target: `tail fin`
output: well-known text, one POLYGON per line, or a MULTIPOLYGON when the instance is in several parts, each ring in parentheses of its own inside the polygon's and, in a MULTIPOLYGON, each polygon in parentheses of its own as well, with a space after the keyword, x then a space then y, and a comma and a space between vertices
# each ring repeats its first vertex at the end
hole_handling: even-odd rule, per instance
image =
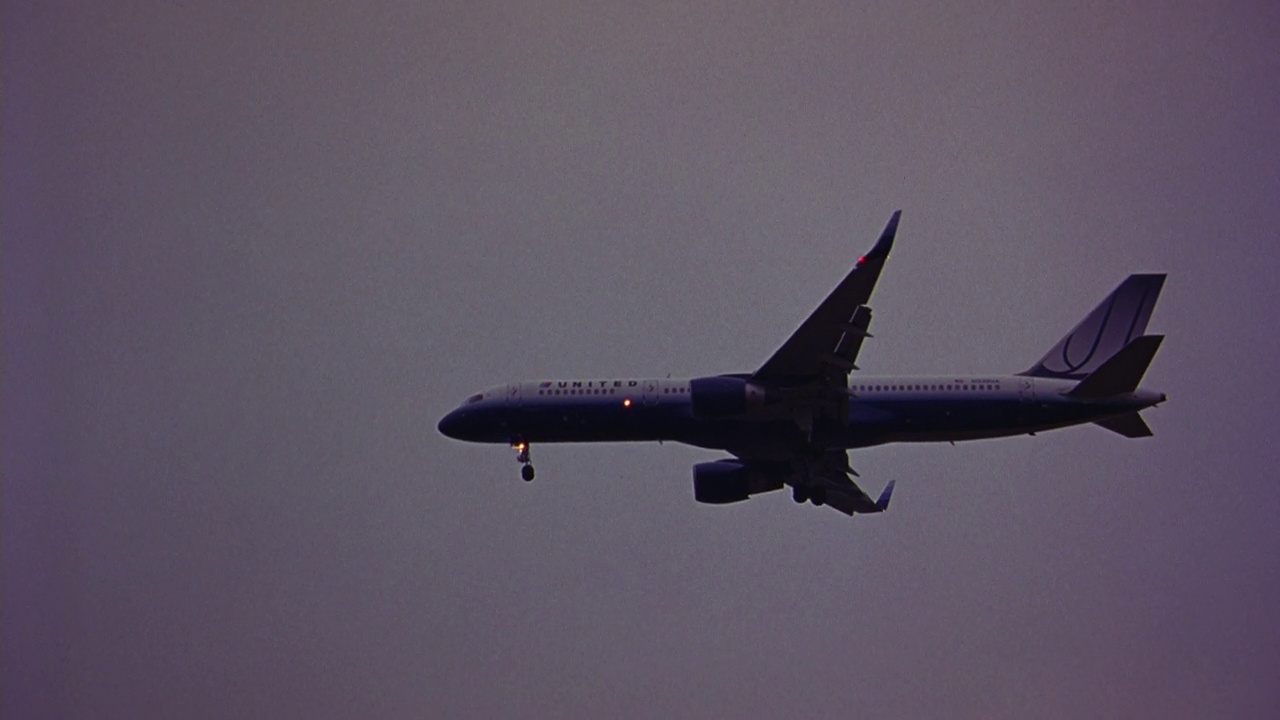
POLYGON ((1068 392, 1069 396, 1081 399, 1091 399, 1131 393, 1137 389, 1164 337, 1153 335, 1138 337, 1115 354, 1068 392))
POLYGON ((1098 370, 1105 362, 1143 334, 1165 280, 1166 274, 1133 274, 1124 281, 1069 333, 1064 337, 1034 366, 1021 374, 1038 377, 1082 379, 1098 370))

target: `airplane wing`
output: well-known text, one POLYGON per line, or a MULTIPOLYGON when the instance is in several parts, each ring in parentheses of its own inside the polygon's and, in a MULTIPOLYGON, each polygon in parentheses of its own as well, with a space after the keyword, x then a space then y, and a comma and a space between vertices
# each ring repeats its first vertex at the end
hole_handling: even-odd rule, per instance
POLYGON ((849 516, 858 513, 878 513, 886 510, 894 487, 894 481, 890 481, 878 500, 872 501, 870 497, 855 484, 851 482, 843 487, 830 485, 826 486, 825 504, 849 516))
MULTIPOLYGON (((872 500, 849 476, 854 475, 843 447, 824 447, 813 431, 819 422, 847 422, 848 374, 856 368, 856 359, 870 323, 871 311, 867 305, 893 244, 902 211, 895 211, 874 246, 773 355, 752 375, 752 379, 783 386, 808 386, 815 394, 793 396, 793 401, 803 398, 796 408, 795 420, 809 438, 796 448, 780 479, 796 489, 798 499, 807 496, 817 504, 826 504, 847 515, 882 512, 887 507, 893 488, 892 481, 877 500, 872 500)), ((754 462, 750 452, 734 453, 745 461, 754 462)))
POLYGON ((901 211, 895 211, 873 249, 860 259, 850 272, 781 347, 752 375, 754 379, 794 384, 822 378, 829 386, 847 388, 849 371, 857 369, 855 362, 871 319, 871 311, 866 305, 871 295, 894 241, 901 211))
POLYGON ((748 494, 757 494, 779 489, 784 485, 794 487, 798 503, 812 500, 815 505, 827 505, 846 515, 879 513, 887 510, 895 483, 890 480, 877 499, 873 500, 849 477, 858 475, 849 465, 847 450, 839 448, 830 448, 782 460, 753 457, 750 453, 733 453, 739 458, 736 463, 749 469, 757 478, 756 483, 747 489, 748 494))
POLYGON ((895 484, 891 481, 886 487, 878 500, 873 500, 848 476, 853 473, 848 463, 846 451, 833 449, 824 452, 821 460, 812 463, 807 470, 813 484, 809 489, 811 497, 816 490, 824 495, 825 504, 851 517, 854 513, 877 513, 886 510, 895 484))

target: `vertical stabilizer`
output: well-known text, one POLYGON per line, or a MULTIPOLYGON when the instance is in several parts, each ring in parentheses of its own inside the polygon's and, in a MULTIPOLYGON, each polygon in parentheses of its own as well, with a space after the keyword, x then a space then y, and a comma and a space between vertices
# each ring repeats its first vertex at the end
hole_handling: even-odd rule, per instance
POLYGON ((1166 277, 1166 274, 1133 274, 1123 282, 1069 333, 1064 337, 1034 366, 1021 374, 1041 377, 1081 379, 1089 375, 1133 340, 1143 335, 1166 277))

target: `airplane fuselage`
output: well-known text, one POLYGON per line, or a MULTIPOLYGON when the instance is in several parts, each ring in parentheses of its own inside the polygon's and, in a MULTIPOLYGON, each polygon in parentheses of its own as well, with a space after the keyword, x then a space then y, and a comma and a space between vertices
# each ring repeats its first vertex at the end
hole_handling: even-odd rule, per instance
POLYGON ((768 399, 744 412, 710 417, 695 414, 688 379, 629 379, 534 381, 493 387, 475 395, 441 421, 439 430, 451 437, 479 442, 508 443, 624 442, 673 441, 706 448, 735 451, 750 448, 753 457, 786 456, 802 443, 816 440, 829 447, 852 449, 896 442, 945 442, 1014 436, 1090 422, 1133 412, 1163 401, 1164 395, 1144 390, 1098 400, 1080 400, 1066 395, 1076 382, 1023 376, 861 376, 849 387, 845 421, 807 410, 803 402, 770 403, 768 399))

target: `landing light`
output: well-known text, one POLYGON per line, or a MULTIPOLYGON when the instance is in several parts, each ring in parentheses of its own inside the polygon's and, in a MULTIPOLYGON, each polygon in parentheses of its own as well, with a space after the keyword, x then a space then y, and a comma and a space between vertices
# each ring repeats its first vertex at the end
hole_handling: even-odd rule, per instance
POLYGON ((631 406, 632 402, 630 398, 625 398, 622 403, 624 407, 628 407, 629 408, 631 406))

